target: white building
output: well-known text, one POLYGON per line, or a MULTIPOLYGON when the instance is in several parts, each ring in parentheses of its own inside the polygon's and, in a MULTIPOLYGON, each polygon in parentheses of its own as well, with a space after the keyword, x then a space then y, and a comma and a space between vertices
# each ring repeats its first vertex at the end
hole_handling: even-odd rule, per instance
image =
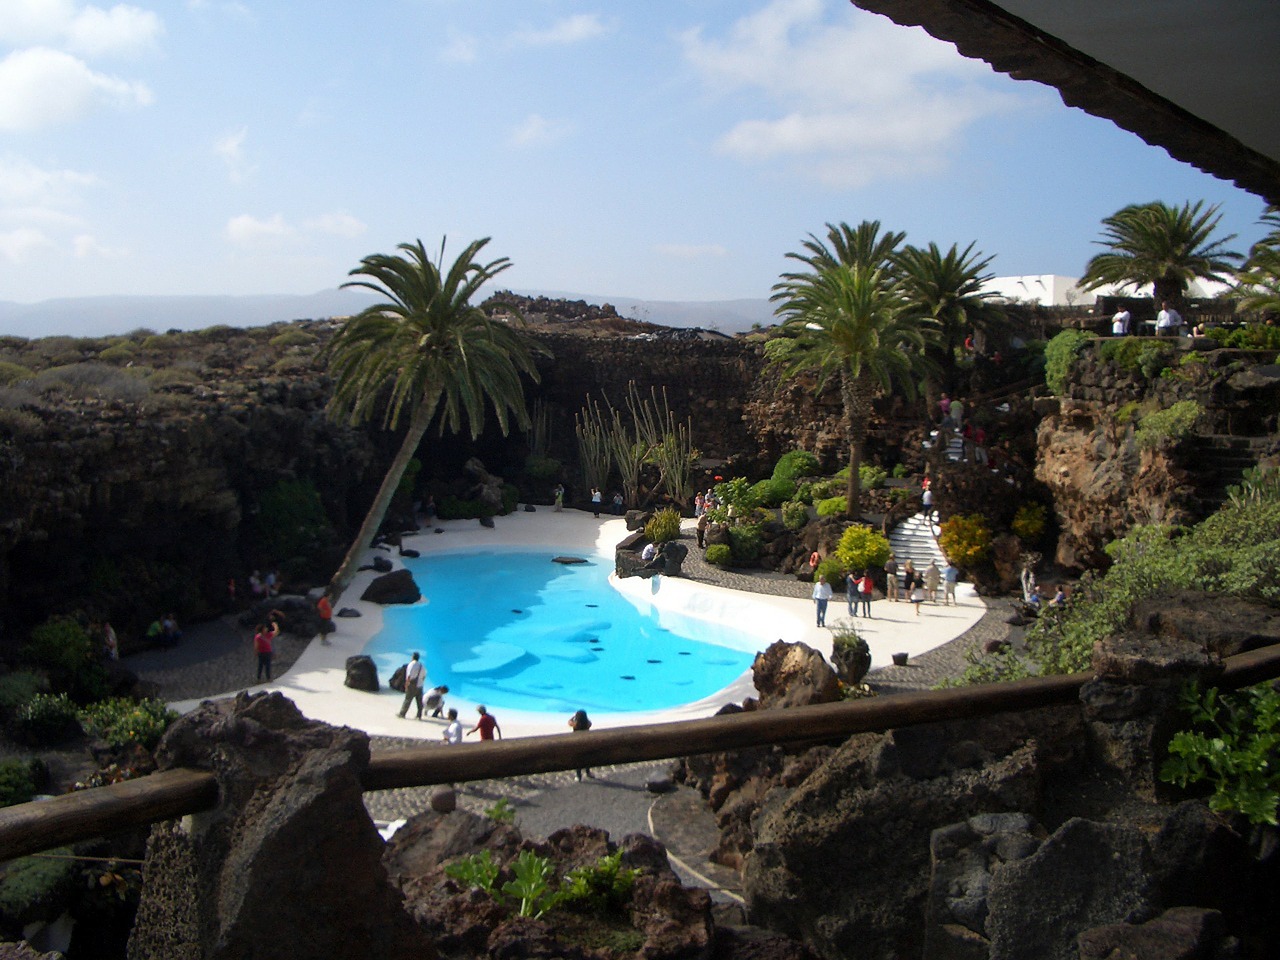
MULTIPOLYGON (((1006 300, 1040 304, 1044 306, 1067 306, 1092 305, 1099 296, 1116 295, 1134 297, 1150 297, 1153 293, 1150 285, 1135 288, 1128 286, 1120 288, 1110 284, 1085 293, 1078 288, 1078 278, 1055 275, 1026 275, 1020 276, 995 277, 981 287, 984 293, 993 293, 1006 300)), ((1188 298, 1210 298, 1223 295, 1231 289, 1230 285, 1200 280, 1190 284, 1187 291, 1188 298)))

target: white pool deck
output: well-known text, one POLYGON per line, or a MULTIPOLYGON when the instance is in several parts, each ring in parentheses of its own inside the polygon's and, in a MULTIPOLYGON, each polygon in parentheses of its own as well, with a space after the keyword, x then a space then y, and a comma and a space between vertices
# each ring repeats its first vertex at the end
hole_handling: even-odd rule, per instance
MULTIPOLYGON (((315 638, 290 669, 273 682, 244 689, 278 691, 292 699, 307 717, 381 736, 440 740, 444 723, 438 721, 397 717, 403 695, 385 687, 375 694, 345 687, 346 658, 359 654, 382 626, 382 607, 358 599, 376 573, 367 570, 358 574, 336 607, 359 610, 359 618, 334 617, 336 631, 325 640, 315 638)), ((816 627, 813 601, 732 590, 672 577, 618 579, 611 575, 609 584, 639 603, 650 602, 658 608, 724 622, 749 624, 754 635, 805 643, 827 655, 831 652, 831 629, 848 620, 845 599, 840 593, 830 602, 826 628, 816 627)), ((536 512, 497 517, 493 530, 480 526, 477 521, 446 521, 406 539, 403 546, 429 553, 507 546, 548 547, 557 554, 604 553, 611 558, 616 544, 627 535, 624 521, 569 509, 559 513, 542 506, 536 512)), ((872 619, 856 618, 856 626, 871 648, 874 667, 888 665, 894 652, 919 655, 962 635, 982 617, 986 608, 968 583, 957 588, 958 606, 924 605, 918 617, 912 603, 874 602, 872 619)), ((705 699, 676 708, 650 712, 591 713, 595 729, 708 717, 725 704, 755 695, 749 670, 734 684, 705 699)), ((506 738, 567 732, 568 716, 505 709, 494 704, 491 710, 506 738)), ((476 722, 476 704, 446 697, 468 730, 476 722)), ((172 705, 184 713, 202 701, 189 699, 172 705)), ((398 566, 399 557, 377 550, 398 566)), ((430 654, 424 650, 430 687, 430 654)))

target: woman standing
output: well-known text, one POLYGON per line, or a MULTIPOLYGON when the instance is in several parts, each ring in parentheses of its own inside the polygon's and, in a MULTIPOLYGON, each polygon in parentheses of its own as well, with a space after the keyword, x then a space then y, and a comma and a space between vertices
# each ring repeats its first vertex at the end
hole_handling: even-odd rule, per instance
MULTIPOLYGON (((590 730, 592 724, 585 710, 579 708, 568 721, 568 725, 573 732, 585 732, 590 730)), ((584 770, 588 778, 593 778, 593 775, 589 767, 576 770, 577 780, 582 781, 584 770)))
POLYGON ((258 660, 257 673, 257 681, 262 682, 264 675, 267 682, 271 681, 271 669, 273 654, 273 642, 280 632, 279 626, 273 619, 269 625, 259 624, 253 640, 255 652, 258 660))

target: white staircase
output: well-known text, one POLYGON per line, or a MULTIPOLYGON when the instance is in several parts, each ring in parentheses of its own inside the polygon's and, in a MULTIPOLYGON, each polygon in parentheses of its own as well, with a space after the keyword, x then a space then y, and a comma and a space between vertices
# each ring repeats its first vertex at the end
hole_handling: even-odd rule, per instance
POLYGON ((941 442, 945 447, 945 459, 950 462, 960 462, 966 459, 965 445, 962 437, 957 433, 951 430, 942 431, 940 440, 940 430, 935 429, 930 432, 930 439, 923 443, 924 449, 930 449, 935 445, 941 442))
POLYGON ((926 519, 923 513, 918 513, 901 522, 890 532, 889 539, 891 548, 898 564, 900 580, 906 560, 910 559, 916 571, 922 573, 931 561, 936 561, 940 569, 945 568, 947 560, 938 546, 936 537, 940 529, 934 522, 926 519))

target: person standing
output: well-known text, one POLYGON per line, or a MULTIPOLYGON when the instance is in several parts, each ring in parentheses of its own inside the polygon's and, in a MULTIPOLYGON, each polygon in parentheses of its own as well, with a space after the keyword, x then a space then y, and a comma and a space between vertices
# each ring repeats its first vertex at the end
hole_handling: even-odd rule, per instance
POLYGON ((697 541, 699 548, 704 548, 706 535, 710 520, 709 514, 704 510, 698 519, 696 527, 697 541))
POLYGON ((280 631, 278 624, 273 620, 268 624, 259 624, 253 639, 254 649, 257 656, 257 681, 261 682, 264 678, 268 682, 272 680, 271 672, 273 653, 273 644, 280 631))
POLYGON ((594 517, 599 518, 602 501, 602 494, 598 487, 591 487, 591 500, 594 517))
POLYGON ((951 401, 950 410, 950 414, 953 429, 960 430, 963 426, 963 422, 965 410, 964 404, 960 398, 955 398, 951 401))
POLYGON ((863 614, 867 619, 871 618, 871 602, 873 598, 874 590, 874 583, 868 570, 863 570, 860 582, 860 596, 863 610, 863 614))
POLYGON ((443 740, 446 744, 453 745, 461 744, 463 739, 463 729, 462 725, 458 719, 457 709, 451 708, 447 712, 448 722, 443 732, 443 740))
POLYGON ((912 559, 906 559, 903 569, 903 579, 902 583, 904 591, 908 600, 910 599, 910 595, 917 575, 913 563, 912 559))
POLYGON ((615 492, 613 499, 614 513, 619 516, 624 515, 624 498, 622 492, 615 492))
POLYGON ((1131 317, 1130 311, 1126 308, 1122 306, 1118 312, 1112 316, 1112 337, 1120 337, 1128 335, 1130 327, 1131 317))
POLYGON ((564 500, 565 489, 563 485, 558 483, 553 490, 554 504, 554 512, 562 512, 564 500))
POLYGON ((481 741, 491 741, 495 739, 501 740, 502 736, 500 728, 495 718, 489 713, 484 705, 478 705, 477 710, 479 718, 476 724, 472 729, 467 731, 467 735, 479 732, 481 741))
POLYGON ((925 589, 927 598, 930 603, 936 603, 937 599, 937 593, 941 580, 941 571, 937 565, 936 561, 931 560, 923 575, 925 589))
POLYGON ((886 576, 886 599, 895 602, 899 601, 899 591, 898 564, 894 554, 890 553, 889 560, 884 564, 884 569, 886 576))
POLYGON ((931 487, 926 487, 922 492, 922 510, 924 517, 928 520, 932 521, 934 517, 934 495, 931 487))
POLYGON ((820 627, 825 626, 825 619, 828 603, 833 595, 832 588, 826 579, 825 575, 820 575, 813 589, 812 596, 816 604, 816 625, 820 627))
POLYGON ((944 594, 944 605, 951 605, 957 603, 956 598, 956 588, 958 580, 959 570, 953 563, 948 562, 947 566, 943 570, 944 594))
POLYGON ((846 597, 849 617, 857 616, 856 607, 860 600, 861 584, 860 579, 851 572, 846 575, 845 587, 846 597))
MULTIPOLYGON (((575 732, 585 732, 590 730, 592 724, 585 710, 579 709, 572 716, 568 722, 570 729, 575 732)), ((584 770, 588 778, 594 778, 589 767, 585 767, 576 770, 577 780, 582 781, 584 770)))
POLYGON ((1183 322, 1181 315, 1165 301, 1157 316, 1156 329, 1157 336, 1179 336, 1183 322))
POLYGON ((399 718, 405 718, 411 702, 416 703, 416 718, 421 721, 423 709, 423 686, 425 675, 425 668, 420 659, 420 655, 416 650, 412 655, 405 674, 405 694, 403 702, 398 714, 399 718))
POLYGON ((915 607, 915 613, 918 618, 920 612, 920 608, 925 598, 924 579, 916 573, 911 580, 910 593, 910 599, 915 607))

